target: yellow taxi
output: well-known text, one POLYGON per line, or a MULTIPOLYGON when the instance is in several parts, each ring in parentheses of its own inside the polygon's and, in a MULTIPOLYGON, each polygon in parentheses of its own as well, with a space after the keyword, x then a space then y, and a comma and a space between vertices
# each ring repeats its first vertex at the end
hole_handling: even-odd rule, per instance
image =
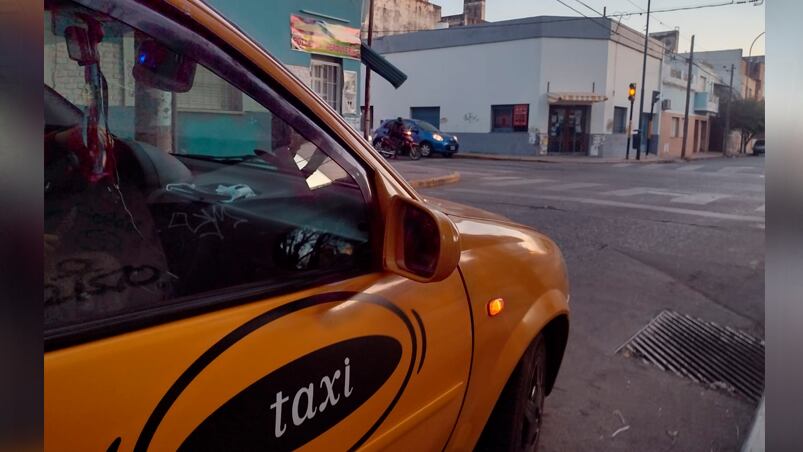
POLYGON ((544 235, 491 213, 419 195, 355 130, 268 53, 201 1, 46 0, 44 25, 45 339, 45 447, 49 450, 95 451, 194 450, 533 450, 539 441, 544 400, 555 383, 568 336, 569 290, 565 264, 557 245, 544 235))

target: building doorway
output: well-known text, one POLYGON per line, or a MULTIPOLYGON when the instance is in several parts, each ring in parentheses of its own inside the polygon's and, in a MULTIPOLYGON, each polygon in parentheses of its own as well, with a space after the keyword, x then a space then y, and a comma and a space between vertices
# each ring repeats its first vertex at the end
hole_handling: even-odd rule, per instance
POLYGON ((553 153, 588 153, 588 130, 590 106, 586 105, 551 105, 549 111, 549 135, 548 152, 553 153))
POLYGON ((437 129, 441 128, 440 127, 440 107, 410 107, 411 114, 411 118, 414 119, 424 121, 432 125, 437 129))

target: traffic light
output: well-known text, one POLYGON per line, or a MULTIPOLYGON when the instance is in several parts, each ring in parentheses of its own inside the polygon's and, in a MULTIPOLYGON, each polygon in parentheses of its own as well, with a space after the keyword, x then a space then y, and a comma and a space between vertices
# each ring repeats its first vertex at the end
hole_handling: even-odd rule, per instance
POLYGON ((636 94, 636 83, 631 83, 629 84, 628 95, 628 100, 632 102, 634 101, 636 94))
POLYGON ((657 103, 660 99, 660 91, 658 91, 654 90, 653 92, 652 90, 652 102, 653 104, 657 103))

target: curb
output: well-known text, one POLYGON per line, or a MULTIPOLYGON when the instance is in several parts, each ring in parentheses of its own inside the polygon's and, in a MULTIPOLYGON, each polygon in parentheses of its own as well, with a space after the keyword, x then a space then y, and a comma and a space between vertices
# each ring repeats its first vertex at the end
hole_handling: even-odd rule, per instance
POLYGON ((500 155, 474 154, 465 153, 455 155, 456 158, 465 159, 490 160, 503 161, 516 161, 555 164, 560 163, 593 164, 599 165, 606 164, 628 163, 639 164, 664 164, 682 162, 691 162, 701 160, 707 160, 725 158, 733 158, 722 155, 709 157, 680 159, 682 158, 678 157, 669 159, 653 159, 637 160, 633 159, 625 160, 597 160, 590 156, 587 160, 580 160, 568 159, 564 160, 540 158, 527 156, 523 157, 500 155))
POLYGON ((408 181, 410 185, 414 188, 428 188, 451 184, 458 182, 460 179, 460 172, 453 172, 449 174, 444 176, 440 176, 424 179, 412 180, 408 181))

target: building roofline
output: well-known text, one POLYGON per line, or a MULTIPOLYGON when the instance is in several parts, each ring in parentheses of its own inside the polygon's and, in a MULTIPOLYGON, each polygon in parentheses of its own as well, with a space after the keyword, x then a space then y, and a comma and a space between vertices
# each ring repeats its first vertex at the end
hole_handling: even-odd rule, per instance
MULTIPOLYGON (((644 35, 639 32, 608 17, 598 17, 592 18, 572 16, 536 16, 531 17, 448 28, 418 31, 411 33, 382 36, 374 41, 373 48, 381 53, 396 53, 521 40, 539 38, 566 38, 610 40, 639 50, 643 49, 644 35)), ((664 47, 661 41, 650 38, 649 53, 652 57, 661 58, 664 52, 664 47)))

